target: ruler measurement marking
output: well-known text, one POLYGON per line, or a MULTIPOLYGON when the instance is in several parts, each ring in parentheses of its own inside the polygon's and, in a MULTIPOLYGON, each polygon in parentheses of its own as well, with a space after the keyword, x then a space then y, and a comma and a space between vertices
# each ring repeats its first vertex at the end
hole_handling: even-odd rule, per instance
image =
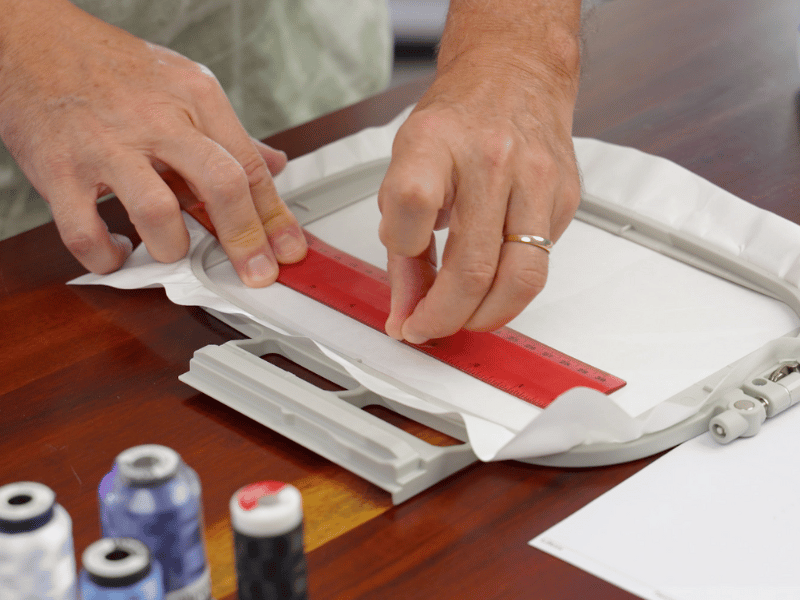
MULTIPOLYGON (((577 386, 592 387, 608 394, 624 386, 624 381, 506 327, 490 333, 479 333, 462 330, 447 338, 432 340, 421 346, 407 345, 520 399, 543 408, 564 391, 577 386)), ((306 232, 309 249, 306 259, 293 265, 281 265, 278 278, 279 282, 359 322, 383 333, 390 306, 390 280, 386 271, 332 247, 306 232)), ((215 231, 201 203, 187 210, 215 236, 215 231)))
MULTIPOLYGON (((452 336, 420 345, 407 345, 503 391, 540 407, 545 407, 558 395, 570 388, 583 385, 608 393, 621 387, 626 383, 509 328, 502 328, 493 333, 458 332, 452 336)), ((278 281, 382 333, 390 304, 389 276, 385 271, 330 246, 308 233, 309 256, 299 264, 282 266, 278 281), (318 281, 319 285, 306 285, 309 279, 318 281)))

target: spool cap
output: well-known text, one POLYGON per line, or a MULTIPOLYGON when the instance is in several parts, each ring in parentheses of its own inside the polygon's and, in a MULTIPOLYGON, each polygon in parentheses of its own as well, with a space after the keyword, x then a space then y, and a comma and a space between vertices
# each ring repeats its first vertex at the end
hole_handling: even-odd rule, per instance
POLYGON ((152 444, 134 446, 122 452, 117 457, 115 463, 121 474, 133 484, 142 486, 155 485, 170 479, 176 475, 181 464, 181 459, 179 454, 171 448, 162 445, 152 444))
POLYGON ((233 495, 230 502, 231 521, 234 529, 241 534, 253 537, 272 537, 290 532, 302 522, 303 517, 301 493, 294 486, 282 482, 272 481, 263 481, 245 486, 233 495))
POLYGON ((16 482, 0 487, 0 532, 9 534, 26 532, 35 530, 47 524, 53 517, 56 498, 55 493, 46 485, 36 482, 16 482))
POLYGON ((93 543, 87 547, 82 556, 82 563, 90 579, 99 586, 106 587, 128 587, 140 581, 149 575, 152 569, 150 552, 146 545, 140 541, 132 538, 103 538, 93 543))

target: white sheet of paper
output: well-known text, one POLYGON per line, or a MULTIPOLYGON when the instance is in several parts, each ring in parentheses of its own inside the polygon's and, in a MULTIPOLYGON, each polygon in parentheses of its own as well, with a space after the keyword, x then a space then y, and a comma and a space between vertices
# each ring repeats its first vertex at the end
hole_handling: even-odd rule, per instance
POLYGON ((800 598, 800 572, 797 567, 800 515, 800 409, 793 408, 765 422, 757 436, 720 446, 707 433, 681 445, 571 516, 533 539, 531 544, 647 600, 786 600, 800 598))

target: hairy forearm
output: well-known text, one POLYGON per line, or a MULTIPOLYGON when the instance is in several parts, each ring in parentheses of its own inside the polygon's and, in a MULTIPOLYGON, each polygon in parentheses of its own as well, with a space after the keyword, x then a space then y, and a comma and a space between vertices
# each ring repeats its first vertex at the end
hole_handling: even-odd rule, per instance
POLYGON ((575 100, 580 70, 580 44, 581 0, 451 0, 449 12, 438 55, 438 68, 440 72, 446 70, 455 62, 466 60, 477 66, 485 66, 502 71, 516 72, 525 79, 535 79, 562 92, 567 100, 575 100))

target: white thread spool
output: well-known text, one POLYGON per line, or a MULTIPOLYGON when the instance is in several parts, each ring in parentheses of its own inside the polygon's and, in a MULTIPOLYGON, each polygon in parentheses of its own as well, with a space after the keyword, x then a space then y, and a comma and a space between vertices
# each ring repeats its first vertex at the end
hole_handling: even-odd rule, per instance
POLYGON ((65 509, 56 503, 55 494, 50 488, 40 483, 30 482, 17 482, 0 487, 0 599, 5 600, 76 600, 76 568, 72 537, 71 520, 65 509))

